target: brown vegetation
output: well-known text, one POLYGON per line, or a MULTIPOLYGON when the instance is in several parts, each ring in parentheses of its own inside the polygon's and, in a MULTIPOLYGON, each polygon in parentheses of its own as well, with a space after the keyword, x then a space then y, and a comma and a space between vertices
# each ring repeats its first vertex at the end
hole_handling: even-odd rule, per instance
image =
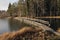
POLYGON ((60 38, 56 38, 52 33, 48 31, 45 31, 45 32, 40 28, 27 27, 25 27, 17 31, 8 33, 3 33, 5 34, 0 35, 0 40, 56 40, 54 39, 58 40, 60 39, 60 38), (54 37, 55 37, 55 38, 54 38, 54 37))
POLYGON ((60 33, 60 28, 58 28, 57 31, 58 32, 60 33))
MULTIPOLYGON (((5 33, 1 35, 0 36, 0 40, 20 40, 19 36, 20 38, 20 36, 24 36, 26 32, 35 32, 35 29, 31 27, 25 27, 15 32, 5 33), (18 36, 19 39, 17 39, 18 36)), ((37 31, 38 31, 38 30, 37 29, 37 31)))

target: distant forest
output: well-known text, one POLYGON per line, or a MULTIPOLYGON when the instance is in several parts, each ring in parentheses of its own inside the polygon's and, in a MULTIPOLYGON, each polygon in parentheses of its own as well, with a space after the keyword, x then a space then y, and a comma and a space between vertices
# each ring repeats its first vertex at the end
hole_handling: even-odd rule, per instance
POLYGON ((10 15, 11 16, 14 14, 16 14, 16 16, 25 16, 34 17, 47 16, 60 16, 60 0, 19 0, 18 2, 12 3, 14 4, 9 3, 9 6, 7 11, 10 15))

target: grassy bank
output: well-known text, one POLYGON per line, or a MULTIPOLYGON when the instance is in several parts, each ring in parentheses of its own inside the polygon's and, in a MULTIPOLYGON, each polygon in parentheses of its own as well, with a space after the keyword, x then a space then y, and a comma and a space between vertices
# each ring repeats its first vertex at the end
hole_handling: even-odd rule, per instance
POLYGON ((60 40, 60 36, 55 36, 52 34, 49 33, 51 32, 43 32, 43 30, 42 29, 38 30, 35 29, 31 27, 25 27, 21 29, 20 30, 8 33, 3 33, 5 34, 0 35, 0 40, 60 40))

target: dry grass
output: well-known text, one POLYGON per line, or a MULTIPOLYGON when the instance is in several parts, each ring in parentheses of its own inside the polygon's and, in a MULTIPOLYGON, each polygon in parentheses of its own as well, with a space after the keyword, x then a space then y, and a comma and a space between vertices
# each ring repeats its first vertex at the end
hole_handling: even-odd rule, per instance
POLYGON ((0 35, 0 40, 48 40, 46 39, 53 40, 59 40, 60 38, 56 37, 48 32, 44 32, 40 27, 40 29, 38 28, 26 27, 23 28, 17 31, 8 33, 3 33, 5 34, 0 35))
POLYGON ((15 32, 5 33, 4 32, 1 36, 0 34, 0 40, 14 40, 15 37, 16 39, 19 35, 19 37, 22 36, 27 32, 34 32, 34 29, 30 27, 25 27, 15 32))

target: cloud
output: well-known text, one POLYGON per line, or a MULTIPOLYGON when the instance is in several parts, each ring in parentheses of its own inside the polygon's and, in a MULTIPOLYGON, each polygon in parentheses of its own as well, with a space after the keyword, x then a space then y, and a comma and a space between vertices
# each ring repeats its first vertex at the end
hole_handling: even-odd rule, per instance
POLYGON ((7 10, 8 8, 9 3, 13 3, 19 1, 17 0, 0 0, 0 10, 7 10))

